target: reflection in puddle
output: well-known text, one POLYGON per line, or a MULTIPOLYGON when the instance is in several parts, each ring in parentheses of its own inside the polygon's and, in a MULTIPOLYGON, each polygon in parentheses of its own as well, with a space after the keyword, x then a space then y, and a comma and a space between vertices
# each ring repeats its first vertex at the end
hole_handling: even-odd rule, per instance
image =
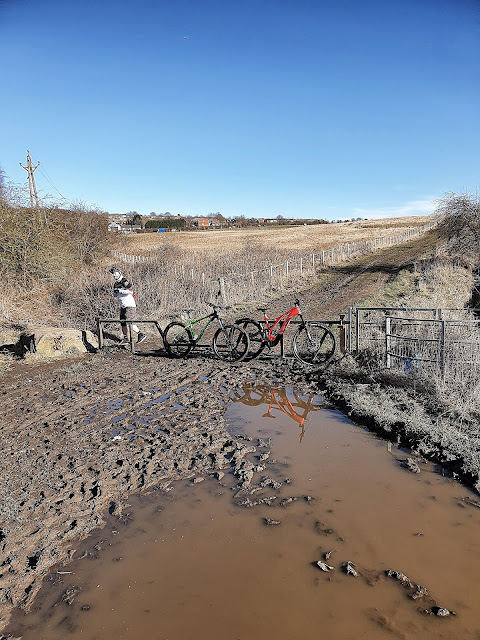
POLYGON ((219 481, 210 476, 203 482, 176 482, 165 492, 134 498, 122 517, 108 516, 107 527, 84 545, 77 545, 79 559, 65 567, 72 575, 53 574, 32 614, 15 616, 9 631, 25 640, 95 640, 212 640, 263 640, 266 636, 281 640, 321 638, 331 639, 479 640, 480 624, 477 613, 480 590, 476 577, 480 571, 480 510, 461 499, 469 492, 449 479, 425 471, 433 467, 419 460, 421 474, 413 474, 400 467, 405 454, 354 425, 338 412, 323 408, 321 396, 303 396, 289 388, 252 386, 238 391, 225 416, 231 433, 237 434, 239 447, 252 448, 248 457, 257 470, 250 486, 239 492, 237 479, 227 472, 219 481), (431 606, 431 599, 458 614, 444 618, 420 613, 431 606), (414 585, 410 589, 387 574, 388 569, 406 575, 414 585), (417 584, 426 587, 428 594, 415 599, 417 584))
POLYGON ((295 390, 290 387, 269 387, 264 385, 262 386, 247 386, 240 390, 237 390, 232 394, 234 402, 240 402, 249 406, 257 406, 264 405, 268 407, 266 412, 261 414, 262 418, 276 418, 278 410, 298 424, 300 429, 299 442, 301 442, 305 433, 305 429, 308 415, 311 411, 315 411, 323 407, 323 403, 319 395, 311 393, 301 397, 295 390))

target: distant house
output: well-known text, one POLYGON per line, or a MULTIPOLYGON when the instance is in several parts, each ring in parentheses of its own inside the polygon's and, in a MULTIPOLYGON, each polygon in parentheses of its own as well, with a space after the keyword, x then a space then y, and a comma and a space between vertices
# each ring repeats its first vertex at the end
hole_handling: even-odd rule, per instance
POLYGON ((111 223, 124 224, 127 222, 127 218, 126 214, 108 214, 109 222, 111 223))
POLYGON ((115 222, 110 222, 108 226, 108 229, 109 231, 118 232, 122 230, 122 226, 119 223, 115 222))
POLYGON ((197 217, 199 218, 193 218, 192 221, 192 225, 200 229, 201 228, 205 229, 209 227, 209 219, 207 218, 197 217))

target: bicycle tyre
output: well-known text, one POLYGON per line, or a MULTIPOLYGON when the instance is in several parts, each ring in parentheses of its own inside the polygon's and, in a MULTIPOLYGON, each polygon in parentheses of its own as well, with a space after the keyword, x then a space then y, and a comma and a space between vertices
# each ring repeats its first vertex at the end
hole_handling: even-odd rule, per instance
POLYGON ((248 335, 250 344, 247 356, 246 356, 249 360, 258 357, 265 347, 264 331, 260 323, 250 318, 242 318, 234 322, 245 330, 248 335))
POLYGON ((326 327, 320 324, 310 322, 305 325, 301 325, 293 336, 292 344, 295 357, 304 364, 313 365, 324 365, 328 363, 334 355, 336 346, 336 341, 332 332, 326 327))
POLYGON ((217 330, 213 338, 212 343, 213 350, 216 356, 220 359, 227 362, 237 362, 242 360, 247 356, 249 347, 249 340, 248 335, 244 329, 234 323, 233 325, 225 325, 217 330))
POLYGON ((186 357, 194 347, 195 343, 191 332, 189 328, 179 322, 171 322, 166 328, 164 332, 164 343, 169 356, 176 358, 186 357))

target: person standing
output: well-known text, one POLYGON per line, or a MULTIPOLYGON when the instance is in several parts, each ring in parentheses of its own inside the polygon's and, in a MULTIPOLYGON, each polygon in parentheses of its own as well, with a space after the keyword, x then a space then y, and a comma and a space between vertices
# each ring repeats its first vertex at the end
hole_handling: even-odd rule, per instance
MULTIPOLYGON (((132 284, 127 280, 118 266, 112 266, 109 270, 114 277, 113 294, 119 301, 120 309, 120 320, 127 320, 131 321, 135 320, 136 314, 136 298, 133 292, 132 284)), ((137 345, 147 339, 147 335, 141 332, 137 325, 132 323, 131 328, 138 335, 137 340, 137 345)), ((123 338, 120 344, 129 344, 127 324, 121 323, 123 338)))

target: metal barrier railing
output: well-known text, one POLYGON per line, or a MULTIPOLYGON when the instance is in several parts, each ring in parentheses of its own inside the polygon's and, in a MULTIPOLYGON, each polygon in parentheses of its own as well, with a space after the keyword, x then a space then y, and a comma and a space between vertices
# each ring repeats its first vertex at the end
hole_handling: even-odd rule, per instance
POLYGON ((136 320, 121 320, 117 318, 113 319, 105 318, 96 318, 98 345, 101 350, 104 346, 104 325, 109 324, 114 324, 127 325, 128 329, 128 337, 131 351, 135 354, 135 342, 133 338, 132 324, 153 324, 158 331, 163 341, 164 341, 163 332, 158 321, 149 319, 145 320, 144 319, 136 320))

